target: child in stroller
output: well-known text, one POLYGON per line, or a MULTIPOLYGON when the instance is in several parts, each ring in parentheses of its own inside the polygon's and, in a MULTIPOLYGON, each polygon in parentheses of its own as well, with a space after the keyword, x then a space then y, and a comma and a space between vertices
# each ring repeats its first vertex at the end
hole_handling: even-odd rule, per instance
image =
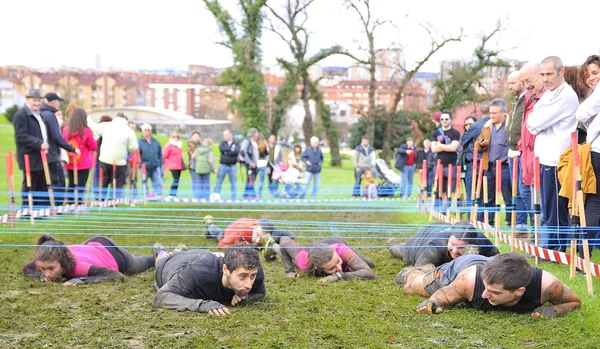
POLYGON ((305 164, 300 160, 302 152, 302 146, 299 144, 295 144, 293 152, 289 153, 287 159, 288 167, 280 175, 279 182, 284 184, 284 191, 281 196, 285 198, 294 198, 302 194, 303 186, 306 182, 304 176, 305 164))
POLYGON ((381 159, 376 159, 375 166, 376 170, 379 174, 383 181, 378 185, 377 190, 377 195, 381 197, 393 197, 399 189, 401 185, 401 177, 396 173, 390 169, 385 160, 381 159))

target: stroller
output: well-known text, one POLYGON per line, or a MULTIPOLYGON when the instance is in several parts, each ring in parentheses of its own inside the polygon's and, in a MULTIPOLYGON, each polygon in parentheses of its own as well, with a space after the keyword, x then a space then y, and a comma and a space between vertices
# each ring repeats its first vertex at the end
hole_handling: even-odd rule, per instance
POLYGON ((401 177, 391 169, 388 166, 384 159, 377 159, 375 163, 375 167, 377 172, 382 179, 381 183, 377 185, 377 195, 380 197, 394 197, 399 190, 401 183, 401 177))

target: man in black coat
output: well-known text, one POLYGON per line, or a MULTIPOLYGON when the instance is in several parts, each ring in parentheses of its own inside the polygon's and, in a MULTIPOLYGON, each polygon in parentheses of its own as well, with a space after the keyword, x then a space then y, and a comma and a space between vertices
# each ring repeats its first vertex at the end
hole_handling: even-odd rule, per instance
POLYGON ((40 112, 42 97, 38 89, 30 89, 26 95, 26 104, 17 111, 13 117, 13 122, 17 155, 17 160, 19 167, 23 172, 23 177, 21 189, 23 206, 27 206, 27 198, 29 190, 31 189, 33 198, 33 204, 38 207, 47 205, 47 187, 43 169, 40 150, 47 151, 49 148, 47 127, 42 119, 40 112), (30 162, 31 188, 28 188, 26 180, 26 168, 24 158, 26 154, 29 155, 30 162))
POLYGON ((64 192, 66 187, 64 169, 61 160, 61 155, 60 148, 72 153, 77 151, 63 138, 58 120, 55 114, 60 109, 60 103, 64 100, 55 93, 47 93, 44 97, 47 102, 42 104, 40 112, 47 129, 49 149, 47 153, 48 157, 48 162, 51 178, 51 184, 55 193, 55 201, 56 205, 61 206, 64 200, 64 192))

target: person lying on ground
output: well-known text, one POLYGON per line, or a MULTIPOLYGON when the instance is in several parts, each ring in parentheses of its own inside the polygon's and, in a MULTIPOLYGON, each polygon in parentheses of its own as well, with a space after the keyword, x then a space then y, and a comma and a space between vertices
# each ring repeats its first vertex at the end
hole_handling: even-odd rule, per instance
POLYGON ((205 237, 215 239, 219 242, 223 237, 223 229, 219 228, 214 222, 214 218, 210 215, 206 215, 203 219, 205 224, 205 237))
POLYGON ((111 239, 103 236, 95 236, 78 245, 67 245, 51 236, 44 234, 39 237, 35 251, 35 259, 24 266, 23 271, 26 276, 39 279, 43 282, 58 281, 64 281, 64 285, 90 284, 113 280, 124 281, 126 275, 132 275, 140 273, 154 266, 154 256, 134 256, 124 248, 120 247, 111 239))
POLYGON ((462 271, 474 265, 483 265, 493 258, 479 255, 479 251, 477 247, 469 245, 465 247, 463 255, 453 260, 438 267, 431 265, 416 267, 408 267, 403 269, 396 277, 396 283, 402 286, 404 294, 411 295, 419 295, 425 297, 429 297, 441 288, 446 286, 453 282, 462 271))
MULTIPOLYGON (((264 219, 259 220, 250 218, 240 218, 233 222, 223 231, 222 238, 219 240, 218 247, 223 248, 230 246, 238 242, 243 241, 250 243, 256 246, 264 245, 268 240, 263 238, 266 234, 273 238, 276 243, 278 243, 280 237, 284 236, 293 237, 293 233, 283 229, 276 228, 272 221, 264 219)), ((215 229, 212 234, 218 233, 215 229)))
POLYGON ((554 318, 568 313, 577 309, 581 306, 581 300, 573 291, 553 275, 536 267, 530 266, 528 261, 523 255, 515 253, 505 253, 496 256, 485 265, 475 265, 461 271, 453 282, 432 294, 430 298, 417 306, 416 311, 423 314, 439 314, 447 307, 465 302, 474 308, 485 311, 496 310, 504 310, 522 313, 530 311, 533 318, 554 318))
POLYGON ((264 274, 256 248, 246 243, 242 242, 226 249, 225 253, 205 250, 193 250, 169 254, 162 246, 157 245, 154 251, 156 258, 156 280, 153 286, 158 291, 152 300, 152 307, 157 308, 163 308, 181 311, 186 310, 202 312, 218 316, 231 315, 228 307, 262 300, 266 293, 266 288, 264 282, 264 274))
POLYGON ((358 253, 348 246, 341 240, 333 238, 325 239, 321 241, 310 244, 306 250, 301 248, 295 241, 288 237, 281 237, 279 247, 279 253, 282 257, 287 277, 296 278, 300 276, 295 272, 294 265, 309 275, 318 276, 325 276, 320 282, 329 282, 341 280, 360 279, 374 279, 375 275, 372 269, 375 265, 368 257, 358 253))
POLYGON ((396 239, 392 239, 388 240, 391 254, 396 258, 402 259, 404 263, 408 265, 421 266, 431 264, 435 266, 439 266, 452 260, 462 255, 463 249, 466 245, 474 245, 478 247, 481 255, 490 257, 499 254, 498 250, 489 239, 468 222, 464 221, 460 221, 453 225, 445 223, 432 223, 424 227, 416 233, 403 244, 396 244, 396 239))

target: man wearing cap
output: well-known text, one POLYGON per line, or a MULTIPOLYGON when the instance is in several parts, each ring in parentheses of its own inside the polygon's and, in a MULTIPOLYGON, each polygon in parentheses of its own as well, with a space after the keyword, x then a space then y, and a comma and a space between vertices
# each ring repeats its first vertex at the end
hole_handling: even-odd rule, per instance
POLYGON ((30 189, 33 193, 33 206, 46 206, 48 202, 46 194, 47 190, 40 150, 45 151, 49 149, 47 128, 40 113, 42 98, 39 89, 29 89, 26 95, 26 104, 15 113, 13 120, 18 165, 23 172, 23 177, 21 189, 23 206, 27 205, 28 193, 30 189), (27 186, 24 155, 29 155, 30 163, 31 189, 27 186))
MULTIPOLYGON (((448 188, 448 165, 452 165, 455 166, 457 161, 457 150, 459 145, 460 133, 452 127, 452 116, 450 112, 443 112, 440 117, 440 127, 434 130, 432 136, 432 151, 437 154, 443 168, 443 173, 442 178, 437 179, 442 181, 442 192, 438 193, 438 197, 445 201, 449 195, 446 192, 448 188)), ((456 178, 452 184, 452 188, 449 188, 453 191, 456 184, 456 178)))
POLYGON ((141 126, 142 132, 142 137, 138 140, 141 159, 141 164, 146 164, 146 178, 142 180, 143 184, 147 184, 148 177, 151 179, 154 192, 158 197, 162 196, 162 149, 160 144, 152 135, 152 127, 148 124, 144 124, 141 126))
POLYGON ((75 153, 76 149, 65 140, 62 136, 59 122, 55 114, 60 109, 60 103, 64 100, 55 93, 51 92, 45 95, 46 103, 41 104, 40 112, 47 129, 49 148, 47 152, 48 164, 51 177, 51 184, 55 193, 55 204, 60 207, 63 203, 65 195, 63 195, 66 185, 63 164, 62 166, 60 148, 64 149, 68 152, 75 153))
POLYGON ((401 191, 401 198, 410 198, 412 195, 412 190, 414 174, 416 166, 418 151, 417 147, 414 144, 414 140, 412 137, 408 137, 405 144, 402 145, 397 148, 396 157, 395 168, 399 170, 402 174, 401 191))

